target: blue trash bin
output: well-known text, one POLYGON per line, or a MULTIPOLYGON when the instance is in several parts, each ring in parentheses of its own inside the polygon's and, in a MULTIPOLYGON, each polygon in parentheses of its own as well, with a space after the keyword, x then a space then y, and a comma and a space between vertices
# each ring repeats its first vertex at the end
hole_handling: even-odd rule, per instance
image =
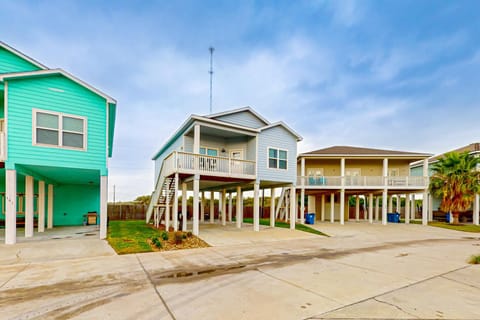
POLYGON ((446 223, 450 223, 450 213, 447 213, 446 216, 446 223))
POLYGON ((399 223, 400 221, 400 214, 398 213, 387 213, 387 222, 395 223, 399 223))
POLYGON ((308 224, 312 224, 313 226, 315 219, 315 214, 313 213, 308 213, 306 214, 305 215, 305 223, 308 224))

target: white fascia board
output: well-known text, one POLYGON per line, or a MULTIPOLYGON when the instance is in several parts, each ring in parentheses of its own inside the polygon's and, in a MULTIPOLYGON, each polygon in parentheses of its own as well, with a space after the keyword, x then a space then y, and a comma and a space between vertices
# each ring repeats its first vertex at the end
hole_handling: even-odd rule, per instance
POLYGON ((250 107, 246 106, 247 107, 243 107, 227 111, 217 113, 205 116, 207 118, 213 118, 232 114, 239 113, 247 111, 251 113, 256 117, 267 125, 271 123, 250 107))
POLYGON ((42 69, 49 69, 49 68, 39 62, 28 56, 19 51, 12 47, 1 41, 0 42, 0 47, 27 61, 36 66, 42 69))
POLYGON ((85 82, 81 80, 69 73, 61 69, 47 69, 49 70, 44 70, 25 72, 9 73, 0 75, 0 81, 4 81, 6 79, 11 79, 27 77, 30 77, 59 74, 62 75, 76 83, 84 87, 98 95, 106 99, 108 103, 116 104, 117 103, 115 99, 106 94, 85 82))
POLYGON ((400 158, 421 158, 423 159, 431 157, 431 154, 412 154, 396 155, 388 154, 390 155, 384 154, 371 154, 367 155, 361 154, 300 154, 297 156, 301 157, 310 158, 339 158, 343 157, 348 158, 387 158, 391 159, 400 158))
POLYGON ((230 128, 236 129, 249 132, 259 133, 262 130, 258 129, 252 128, 234 124, 221 121, 201 116, 196 115, 192 115, 191 118, 194 120, 203 121, 201 122, 209 123, 221 126, 221 127, 230 128))
POLYGON ((274 127, 279 126, 281 126, 291 133, 291 134, 297 138, 297 141, 302 141, 303 139, 299 134, 283 122, 281 121, 279 121, 260 128, 261 131, 274 127))

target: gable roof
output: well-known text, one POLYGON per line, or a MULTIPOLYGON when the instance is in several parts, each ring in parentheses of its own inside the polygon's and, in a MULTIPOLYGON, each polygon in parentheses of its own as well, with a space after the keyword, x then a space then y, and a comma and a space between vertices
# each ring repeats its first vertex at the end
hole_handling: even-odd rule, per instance
POLYGON ((260 131, 263 131, 273 127, 281 126, 295 137, 297 141, 299 141, 303 140, 303 137, 302 137, 295 131, 283 122, 281 121, 279 121, 265 126, 261 128, 260 127, 260 131))
MULTIPOLYGON (((476 142, 453 150, 448 151, 444 153, 433 156, 428 159, 428 163, 433 163, 437 161, 441 158, 446 154, 451 152, 464 153, 462 152, 476 153, 480 153, 480 142, 476 142)), ((423 163, 419 161, 420 162, 415 162, 411 164, 412 168, 420 166, 424 165, 423 164, 423 163)))
POLYGON ((116 104, 116 100, 108 95, 99 90, 85 82, 81 80, 67 72, 61 69, 47 69, 45 70, 32 71, 26 72, 8 73, 4 74, 0 74, 0 81, 4 81, 6 79, 13 79, 33 77, 37 77, 49 75, 61 75, 80 85, 98 95, 106 99, 108 103, 112 103, 116 104))
POLYGON ((32 58, 26 55, 12 47, 1 41, 0 42, 0 47, 23 59, 36 66, 41 69, 49 69, 49 68, 32 58))
POLYGON ((432 154, 403 151, 388 150, 359 147, 349 146, 333 146, 308 152, 300 154, 299 156, 373 156, 391 156, 408 157, 427 158, 432 154))
POLYGON ((218 113, 207 115, 203 117, 214 119, 224 116, 229 115, 245 112, 249 112, 250 113, 266 125, 270 124, 270 122, 263 117, 258 113, 251 108, 252 107, 246 106, 248 107, 243 107, 218 113))

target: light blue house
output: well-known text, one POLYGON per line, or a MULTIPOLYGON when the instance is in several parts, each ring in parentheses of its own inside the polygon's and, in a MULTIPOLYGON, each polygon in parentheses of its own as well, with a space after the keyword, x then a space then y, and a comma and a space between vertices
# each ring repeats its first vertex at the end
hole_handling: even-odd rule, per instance
MULTIPOLYGON (((191 115, 160 149, 153 158, 155 162, 155 188, 147 215, 147 223, 154 216, 156 225, 163 216, 168 227, 172 220, 175 231, 179 228, 177 215, 178 205, 177 197, 180 189, 182 193, 182 214, 186 216, 186 206, 187 190, 193 191, 193 233, 199 235, 199 219, 203 220, 203 206, 199 208, 200 192, 211 191, 209 200, 213 202, 213 192, 219 192, 220 196, 222 225, 227 221, 227 192, 229 196, 228 220, 232 221, 232 192, 236 193, 237 227, 241 226, 242 217, 237 214, 242 212, 242 192, 246 190, 254 190, 254 230, 259 231, 259 193, 261 189, 283 187, 288 187, 289 195, 294 199, 297 171, 296 164, 297 144, 302 138, 283 122, 271 123, 248 107, 205 116, 191 115)), ((295 202, 291 200, 289 209, 291 224, 294 228, 295 218, 295 202)), ((186 219, 183 219, 183 229, 186 230, 186 219)), ((272 209, 271 222, 275 219, 272 209)), ((213 210, 209 216, 213 222, 213 210)), ((278 205, 284 207, 285 203, 278 205)))
POLYGON ((100 238, 106 238, 107 205, 108 158, 112 156, 112 150, 116 109, 116 100, 61 69, 50 69, 4 43, 0 42, 0 180, 1 206, 0 221, 5 224, 5 243, 12 244, 16 242, 17 225, 25 224, 25 237, 32 237, 34 233, 34 224, 38 225, 38 232, 43 232, 46 227, 73 225, 81 225, 86 222, 100 223, 100 238), (86 221, 88 213, 94 221, 86 221))

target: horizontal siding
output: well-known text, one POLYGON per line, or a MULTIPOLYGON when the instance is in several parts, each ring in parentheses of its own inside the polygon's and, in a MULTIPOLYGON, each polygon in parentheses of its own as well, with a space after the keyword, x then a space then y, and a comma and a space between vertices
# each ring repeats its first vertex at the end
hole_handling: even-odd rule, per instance
POLYGON ((8 51, 3 48, 0 48, 0 74, 3 73, 21 72, 32 71, 40 70, 40 68, 21 58, 8 51))
POLYGON ((244 112, 237 113, 221 116, 214 118, 214 119, 225 122, 243 126, 251 128, 259 128, 265 126, 265 123, 256 117, 255 115, 248 111, 242 111, 244 112))
POLYGON ((295 137, 289 132, 281 126, 275 126, 261 132, 259 136, 258 153, 257 158, 258 160, 257 165, 258 179, 262 181, 270 181, 291 183, 296 184, 297 168, 296 162, 297 148, 297 142, 295 137), (279 148, 288 151, 287 170, 273 169, 268 168, 268 148, 270 147, 279 148))
POLYGON ((16 163, 79 168, 92 169, 106 169, 106 100, 68 79, 61 76, 48 76, 46 77, 8 81, 8 159, 8 163, 16 163), (87 151, 82 151, 32 145, 32 109, 38 109, 85 117, 87 122, 87 151))
POLYGON ((161 154, 155 160, 155 172, 154 183, 155 183, 160 172, 161 167, 163 162, 166 157, 174 151, 181 151, 181 148, 183 144, 183 137, 181 136, 176 140, 161 154))

